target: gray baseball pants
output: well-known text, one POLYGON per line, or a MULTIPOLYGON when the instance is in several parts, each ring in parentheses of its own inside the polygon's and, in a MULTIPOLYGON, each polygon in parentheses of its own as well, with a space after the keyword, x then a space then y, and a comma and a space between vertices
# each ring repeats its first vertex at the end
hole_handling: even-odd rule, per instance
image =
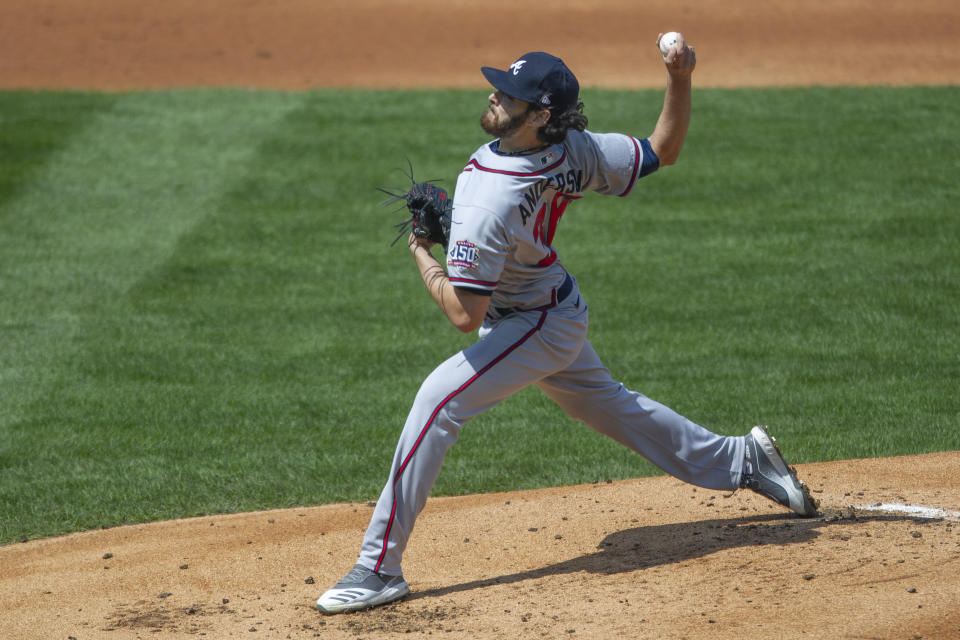
POLYGON ((421 385, 398 442, 389 477, 377 503, 363 542, 358 563, 387 575, 401 575, 401 558, 416 521, 438 476, 447 451, 456 441, 461 427, 471 418, 534 383, 573 418, 639 453, 670 475, 697 486, 718 490, 733 490, 739 487, 745 450, 744 437, 719 436, 656 402, 615 382, 586 338, 589 315, 576 287, 563 301, 549 309, 514 313, 483 325, 479 341, 439 365, 421 385))

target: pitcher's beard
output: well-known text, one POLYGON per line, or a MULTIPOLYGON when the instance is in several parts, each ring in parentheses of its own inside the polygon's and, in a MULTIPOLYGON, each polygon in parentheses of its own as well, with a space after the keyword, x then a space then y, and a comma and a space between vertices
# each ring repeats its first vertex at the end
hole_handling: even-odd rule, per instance
POLYGON ((480 126, 486 133, 495 138, 503 138, 508 137, 517 131, 524 123, 527 113, 526 111, 516 116, 512 116, 504 120, 498 121, 494 112, 488 108, 482 115, 480 121, 480 126))

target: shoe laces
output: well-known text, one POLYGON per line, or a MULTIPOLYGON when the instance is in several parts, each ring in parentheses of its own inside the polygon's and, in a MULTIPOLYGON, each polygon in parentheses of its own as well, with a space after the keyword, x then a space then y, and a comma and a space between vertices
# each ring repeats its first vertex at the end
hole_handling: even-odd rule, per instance
POLYGON ((360 565, 356 565, 353 569, 351 569, 345 577, 343 582, 356 583, 361 583, 371 574, 375 572, 360 565))

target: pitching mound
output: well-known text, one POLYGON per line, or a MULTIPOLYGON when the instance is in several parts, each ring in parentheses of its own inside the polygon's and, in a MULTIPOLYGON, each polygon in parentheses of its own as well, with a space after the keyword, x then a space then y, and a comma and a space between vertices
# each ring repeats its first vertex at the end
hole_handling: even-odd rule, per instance
POLYGON ((800 465, 799 470, 823 505, 822 517, 801 520, 750 492, 730 494, 697 489, 666 477, 525 492, 432 499, 419 519, 404 565, 413 592, 406 600, 379 609, 328 617, 311 608, 317 597, 351 568, 373 507, 363 503, 191 519, 89 532, 0 548, 0 594, 6 610, 0 622, 0 636, 7 638, 294 638, 365 638, 438 636, 448 638, 743 638, 960 638, 960 452, 900 458, 800 465))

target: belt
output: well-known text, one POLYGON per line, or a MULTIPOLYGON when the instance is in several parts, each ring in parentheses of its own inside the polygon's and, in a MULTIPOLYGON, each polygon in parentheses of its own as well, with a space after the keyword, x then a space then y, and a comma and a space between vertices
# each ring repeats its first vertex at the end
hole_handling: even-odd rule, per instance
POLYGON ((517 312, 528 311, 543 311, 554 307, 560 304, 569 296, 573 289, 574 279, 567 272, 563 283, 556 289, 552 293, 552 301, 546 305, 531 309, 521 309, 514 307, 494 307, 493 310, 501 317, 517 312))

